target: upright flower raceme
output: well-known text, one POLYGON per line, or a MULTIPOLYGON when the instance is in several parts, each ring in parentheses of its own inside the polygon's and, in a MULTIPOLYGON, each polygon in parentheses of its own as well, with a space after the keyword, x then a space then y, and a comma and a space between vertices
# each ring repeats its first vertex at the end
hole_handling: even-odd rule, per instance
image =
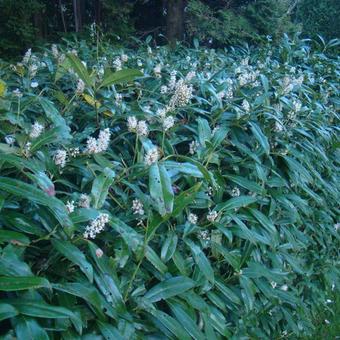
POLYGON ((133 203, 132 208, 134 214, 143 215, 144 215, 144 210, 143 205, 141 201, 137 199, 134 199, 132 203, 133 203))
POLYGON ((193 89, 192 86, 187 85, 183 80, 179 80, 176 85, 174 94, 170 100, 170 107, 182 107, 186 105, 190 100, 192 96, 193 89))
POLYGON ((143 136, 148 136, 149 130, 146 121, 142 120, 138 121, 135 116, 130 116, 129 118, 128 116, 127 123, 128 129, 130 132, 134 132, 138 134, 136 135, 143 136))
POLYGON ((158 161, 159 157, 159 152, 157 147, 155 147, 151 149, 147 151, 147 152, 144 159, 146 164, 148 165, 152 165, 154 163, 158 161))
POLYGON ((86 226, 85 231, 83 235, 85 239, 89 238, 94 239, 100 232, 104 230, 105 226, 109 221, 109 215, 104 213, 102 213, 88 225, 86 226))
POLYGON ((108 127, 105 129, 100 131, 98 138, 96 139, 93 137, 89 137, 87 141, 86 153, 93 154, 99 153, 107 150, 107 149, 109 145, 111 133, 108 127))
POLYGON ((196 225, 198 220, 198 216, 196 214, 190 213, 188 216, 188 222, 192 224, 196 225))
POLYGON ((54 156, 54 161, 56 165, 61 167, 61 168, 65 167, 66 163, 67 156, 67 152, 64 150, 61 149, 57 150, 54 156))
POLYGON ((82 208, 90 208, 90 204, 91 200, 90 196, 89 196, 86 194, 81 194, 78 202, 78 206, 82 208))
POLYGON ((36 121, 33 125, 32 123, 31 131, 29 135, 29 137, 33 139, 34 138, 36 138, 40 136, 44 129, 44 126, 37 122, 36 121))
POLYGON ((85 88, 85 83, 80 79, 79 78, 77 84, 76 93, 77 95, 81 95, 84 92, 85 88))

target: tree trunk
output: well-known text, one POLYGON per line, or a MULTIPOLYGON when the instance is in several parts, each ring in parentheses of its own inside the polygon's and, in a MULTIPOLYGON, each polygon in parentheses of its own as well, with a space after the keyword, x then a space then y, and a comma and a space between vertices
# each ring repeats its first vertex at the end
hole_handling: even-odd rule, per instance
POLYGON ((101 4, 100 0, 95 0, 94 7, 95 17, 95 21, 97 25, 100 25, 101 21, 101 4))
POLYGON ((74 19, 75 23, 75 31, 78 32, 82 29, 82 20, 81 9, 81 5, 80 0, 73 0, 74 19))
POLYGON ((184 35, 184 16, 185 0, 168 0, 167 3, 166 31, 166 35, 169 42, 172 46, 178 41, 182 40, 184 35))
POLYGON ((64 13, 61 0, 59 0, 59 6, 62 22, 63 28, 65 33, 67 33, 67 27, 66 25, 64 13))

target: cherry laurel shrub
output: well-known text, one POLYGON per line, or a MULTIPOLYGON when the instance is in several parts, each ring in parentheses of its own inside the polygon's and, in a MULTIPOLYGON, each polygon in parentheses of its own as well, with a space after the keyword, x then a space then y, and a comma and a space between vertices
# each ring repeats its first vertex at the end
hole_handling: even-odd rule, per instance
POLYGON ((100 53, 91 45, 54 46, 40 54, 28 50, 20 63, 11 65, 1 62, 0 80, 0 307, 1 335, 6 339, 78 339, 82 337, 90 339, 260 339, 293 338, 313 332, 312 315, 330 300, 326 292, 339 290, 339 141, 338 90, 339 62, 330 52, 338 42, 334 40, 312 49, 307 42, 285 38, 279 48, 269 46, 259 49, 234 49, 219 51, 178 46, 175 51, 142 45, 138 50, 118 50, 111 47, 100 53))

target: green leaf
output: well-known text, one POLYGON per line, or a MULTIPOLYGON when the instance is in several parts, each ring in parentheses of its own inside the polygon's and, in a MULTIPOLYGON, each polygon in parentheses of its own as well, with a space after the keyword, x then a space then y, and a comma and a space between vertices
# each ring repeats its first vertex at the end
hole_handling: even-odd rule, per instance
POLYGON ((77 283, 79 282, 74 283, 52 284, 53 289, 59 290, 78 297, 82 298, 95 307, 97 316, 104 319, 104 315, 102 311, 105 307, 105 304, 101 296, 97 290, 94 286, 87 283, 77 283))
POLYGON ((21 198, 23 198, 40 205, 46 206, 55 216, 61 225, 65 227, 73 226, 65 206, 61 201, 54 197, 49 196, 44 192, 34 186, 12 178, 0 177, 0 189, 10 193, 21 198))
POLYGON ((149 246, 148 246, 145 253, 145 257, 149 260, 156 269, 163 274, 165 274, 168 270, 167 266, 165 265, 154 250, 149 246))
POLYGON ((104 205, 106 198, 108 194, 108 191, 113 182, 115 175, 114 171, 108 168, 105 168, 102 174, 95 178, 94 182, 93 183, 91 193, 93 197, 93 207, 97 209, 99 209, 104 205))
POLYGON ((104 338, 104 339, 109 340, 124 340, 124 338, 120 333, 115 327, 108 323, 100 322, 102 321, 97 321, 98 327, 104 338))
POLYGON ((38 150, 43 146, 49 144, 61 142, 63 134, 63 130, 61 126, 59 126, 52 129, 48 130, 42 134, 37 138, 33 140, 29 151, 33 153, 38 150))
POLYGON ((258 210, 249 208, 249 210, 251 213, 260 223, 271 235, 276 235, 277 233, 277 231, 274 225, 271 220, 258 210))
POLYGON ((71 66, 77 74, 80 79, 87 85, 87 87, 91 89, 93 84, 93 82, 86 68, 78 57, 72 53, 68 53, 70 54, 67 54, 67 58, 69 61, 71 66))
POLYGON ((159 310, 151 310, 150 313, 158 320, 172 333, 179 339, 188 340, 192 339, 189 335, 183 328, 181 324, 175 319, 164 312, 159 310))
POLYGON ((6 230, 0 229, 0 244, 7 242, 16 244, 25 245, 29 245, 30 241, 29 238, 24 235, 24 234, 13 231, 6 230))
POLYGON ((216 210, 219 211, 225 210, 228 211, 236 209, 243 207, 245 207, 257 201, 257 198, 256 198, 249 196, 241 196, 237 197, 234 197, 225 202, 217 204, 216 206, 216 210))
POLYGON ((32 276, 26 276, 12 277, 0 276, 0 291, 13 291, 31 289, 36 289, 44 287, 49 288, 50 288, 50 284, 48 280, 44 278, 40 277, 32 276))
POLYGON ((178 237, 175 232, 169 231, 166 239, 162 247, 161 252, 161 259, 165 262, 169 261, 172 257, 176 249, 177 244, 178 240, 178 237))
POLYGON ((0 322, 3 320, 14 317, 14 316, 18 315, 18 311, 11 305, 6 303, 0 303, 0 322))
POLYGON ((189 278, 181 276, 177 276, 166 280, 159 283, 153 287, 148 291, 144 297, 148 299, 149 301, 153 303, 158 301, 167 299, 174 296, 181 294, 195 286, 195 282, 189 278))
POLYGON ((142 72, 136 69, 125 69, 112 73, 108 73, 104 78, 102 82, 99 86, 98 88, 109 86, 114 84, 126 82, 134 80, 136 77, 140 77, 144 75, 143 74, 142 72))
POLYGON ((15 330, 16 336, 18 340, 48 340, 50 339, 46 331, 40 326, 36 320, 22 316, 16 318, 17 321, 15 325, 15 330))
POLYGON ((58 319, 59 318, 71 318, 75 317, 75 314, 69 310, 63 307, 55 306, 47 304, 43 302, 39 302, 32 300, 27 300, 22 298, 20 299, 9 299, 5 301, 12 305, 22 314, 34 317, 58 319))
POLYGON ((233 182, 246 189, 252 192, 256 193, 263 194, 264 190, 260 185, 253 181, 249 181, 249 180, 241 176, 233 175, 224 175, 233 182))
POLYGON ((88 262, 83 252, 82 252, 75 246, 71 243, 67 241, 62 241, 55 239, 51 241, 54 248, 63 255, 69 260, 80 267, 81 270, 86 276, 91 283, 93 282, 93 269, 92 265, 88 262))
POLYGON ((270 146, 267 138, 263 133, 261 129, 255 122, 252 122, 248 124, 250 124, 253 134, 259 143, 262 147, 264 151, 268 156, 270 152, 270 146))
POLYGON ((165 215, 164 217, 157 215, 153 215, 149 223, 147 230, 147 240, 149 241, 152 237, 160 225, 165 222, 171 217, 176 217, 183 212, 183 209, 188 205, 193 202, 202 184, 203 183, 198 183, 194 185, 194 186, 178 195, 174 201, 174 207, 173 212, 169 215, 165 215))
POLYGON ((171 180, 164 165, 160 165, 157 163, 155 163, 150 166, 149 173, 149 187, 150 195, 154 201, 156 207, 161 216, 163 216, 167 214, 171 214, 173 210, 174 199, 174 195, 171 183, 171 180))
POLYGON ((185 240, 185 241, 190 248, 193 255, 194 259, 200 270, 207 279, 209 281, 214 284, 214 271, 208 259, 200 247, 196 244, 190 240, 185 240))
POLYGON ((198 127, 198 136, 200 144, 205 147, 205 145, 206 141, 210 141, 211 137, 211 131, 209 123, 206 119, 199 118, 197 119, 198 127))
POLYGON ((67 141, 73 137, 70 134, 70 128, 63 117, 60 114, 54 105, 55 104, 46 98, 40 97, 39 96, 39 101, 45 113, 47 118, 53 123, 55 127, 59 128, 59 136, 58 140, 62 139, 65 141, 67 141))
POLYGON ((194 321, 183 309, 180 305, 179 303, 174 302, 170 302, 169 305, 177 320, 192 337, 197 340, 204 340, 205 338, 204 336, 194 321))

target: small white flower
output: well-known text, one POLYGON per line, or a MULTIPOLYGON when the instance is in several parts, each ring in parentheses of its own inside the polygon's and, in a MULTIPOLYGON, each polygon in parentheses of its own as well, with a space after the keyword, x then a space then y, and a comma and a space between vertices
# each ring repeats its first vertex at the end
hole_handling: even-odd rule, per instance
POLYGON ((185 80, 188 82, 189 82, 196 76, 196 72, 192 71, 190 71, 186 76, 185 80))
POLYGON ((236 197, 240 196, 240 189, 238 187, 234 187, 231 192, 231 196, 236 197))
POLYGON ((170 116, 166 117, 163 121, 163 127, 165 131, 166 131, 173 127, 175 123, 175 120, 173 116, 170 116))
POLYGON ((86 194, 81 194, 78 202, 78 206, 82 208, 90 208, 90 204, 91 198, 86 194))
POLYGON ((78 79, 76 91, 77 96, 78 95, 80 95, 84 92, 85 88, 85 83, 82 81, 84 80, 78 79))
POLYGON ((110 139, 111 134, 109 128, 107 128, 105 129, 100 131, 97 141, 98 147, 98 152, 106 151, 109 145, 110 139))
POLYGON ((335 231, 338 231, 340 228, 340 223, 336 223, 335 225, 334 223, 334 227, 335 231))
POLYGON ((280 122, 276 121, 275 122, 274 131, 277 132, 282 132, 284 128, 282 124, 280 122))
POLYGON ((166 94, 168 91, 168 87, 166 85, 162 85, 164 86, 161 86, 160 91, 161 94, 166 94))
POLYGON ((283 291, 287 291, 288 289, 288 285, 285 284, 283 285, 279 288, 283 291))
POLYGON ((196 225, 198 220, 198 216, 196 214, 190 213, 189 214, 187 219, 189 223, 196 225))
POLYGON ((21 91, 17 88, 14 90, 13 89, 13 93, 16 97, 21 98, 23 95, 21 91))
POLYGON ((242 107, 245 112, 249 112, 250 110, 250 105, 249 103, 245 98, 242 103, 242 107))
POLYGON ((144 210, 143 205, 141 201, 137 199, 134 199, 132 203, 134 204, 132 206, 133 214, 144 215, 144 210))
POLYGON ((148 150, 145 156, 144 160, 147 165, 151 165, 156 162, 157 162, 159 158, 159 154, 158 149, 159 148, 155 147, 149 150, 148 150))
POLYGON ((326 302, 328 304, 332 303, 333 301, 329 299, 327 299, 326 302))
POLYGON ((117 58, 113 60, 113 66, 115 67, 116 71, 118 71, 122 69, 122 63, 120 58, 118 56, 117 58))
POLYGON ((142 67, 143 65, 142 61, 138 59, 137 61, 137 65, 138 67, 142 67))
POLYGON ((38 69, 38 65, 34 64, 33 64, 29 66, 29 73, 33 78, 36 74, 38 69))
POLYGON ((293 109, 295 112, 299 112, 301 110, 302 104, 299 100, 293 100, 293 109))
POLYGON ((54 160, 55 164, 61 167, 61 168, 65 167, 66 163, 67 153, 65 150, 58 149, 60 150, 57 150, 54 156, 54 160))
POLYGON ((128 55, 124 54, 122 54, 121 57, 121 61, 123 62, 127 62, 128 60, 128 55))
POLYGON ((129 116, 127 120, 127 121, 128 130, 131 132, 135 132, 137 127, 138 121, 135 116, 129 116))
POLYGON ((30 47, 26 52, 23 58, 22 62, 25 64, 27 64, 29 61, 31 57, 32 53, 32 51, 30 47))
POLYGON ((179 80, 176 84, 175 90, 174 94, 170 100, 169 106, 172 107, 182 107, 188 104, 192 96, 193 89, 192 86, 188 86, 183 80, 179 80))
POLYGON ((94 137, 89 137, 87 140, 87 146, 85 152, 92 154, 100 153, 101 152, 106 151, 109 145, 111 132, 110 133, 109 127, 105 129, 100 131, 98 138, 98 139, 92 138, 94 137))
POLYGON ((84 238, 89 238, 94 239, 98 233, 100 233, 105 227, 105 226, 109 221, 109 215, 104 213, 102 213, 88 225, 86 226, 84 234, 83 233, 84 238))
POLYGON ((199 232, 199 238, 205 241, 210 241, 211 237, 210 238, 210 234, 208 230, 202 230, 200 231, 199 232))
POLYGON ((39 123, 36 121, 33 125, 32 123, 31 131, 29 135, 29 137, 33 139, 34 138, 36 138, 40 136, 44 129, 44 126, 39 123))
POLYGON ((218 213, 215 211, 210 211, 207 216, 207 220, 210 222, 214 222, 218 216, 218 213))
POLYGON ((99 248, 97 248, 95 252, 95 253, 97 257, 97 258, 101 258, 103 255, 103 251, 99 248))
POLYGON ((273 289, 275 289, 277 285, 278 284, 274 281, 272 281, 270 282, 273 289))
POLYGON ((71 201, 67 201, 66 206, 66 210, 67 208, 68 213, 70 213, 74 212, 75 208, 74 202, 73 200, 71 201))
POLYGON ((153 71, 156 77, 160 78, 161 76, 161 71, 162 67, 161 64, 157 64, 154 68, 153 71))
POLYGON ((189 145, 189 153, 192 155, 194 155, 197 151, 200 145, 197 141, 192 141, 189 145))
POLYGON ((39 85, 40 84, 36 81, 32 81, 30 85, 32 89, 33 88, 37 88, 39 85))
POLYGON ((329 325, 331 322, 328 320, 326 319, 324 320, 327 325, 329 325))
POLYGON ((148 126, 146 122, 147 121, 142 120, 140 121, 138 121, 136 130, 137 134, 137 135, 142 136, 146 136, 144 137, 148 136, 149 130, 148 131, 148 126))
POLYGON ((51 50, 53 57, 57 59, 59 57, 59 53, 57 45, 53 44, 51 48, 51 50))
POLYGON ((80 151, 78 147, 74 148, 70 148, 68 151, 69 155, 74 158, 78 156, 80 153, 80 151))
POLYGON ((15 142, 16 141, 15 137, 11 135, 7 135, 6 137, 5 135, 5 140, 6 144, 10 145, 12 146, 15 142))
POLYGON ((168 111, 171 109, 167 107, 165 108, 159 109, 156 111, 156 115, 162 120, 164 120, 168 111))
POLYGON ((30 156, 31 144, 32 144, 31 142, 27 142, 24 146, 24 148, 23 152, 26 157, 29 157, 30 156))

